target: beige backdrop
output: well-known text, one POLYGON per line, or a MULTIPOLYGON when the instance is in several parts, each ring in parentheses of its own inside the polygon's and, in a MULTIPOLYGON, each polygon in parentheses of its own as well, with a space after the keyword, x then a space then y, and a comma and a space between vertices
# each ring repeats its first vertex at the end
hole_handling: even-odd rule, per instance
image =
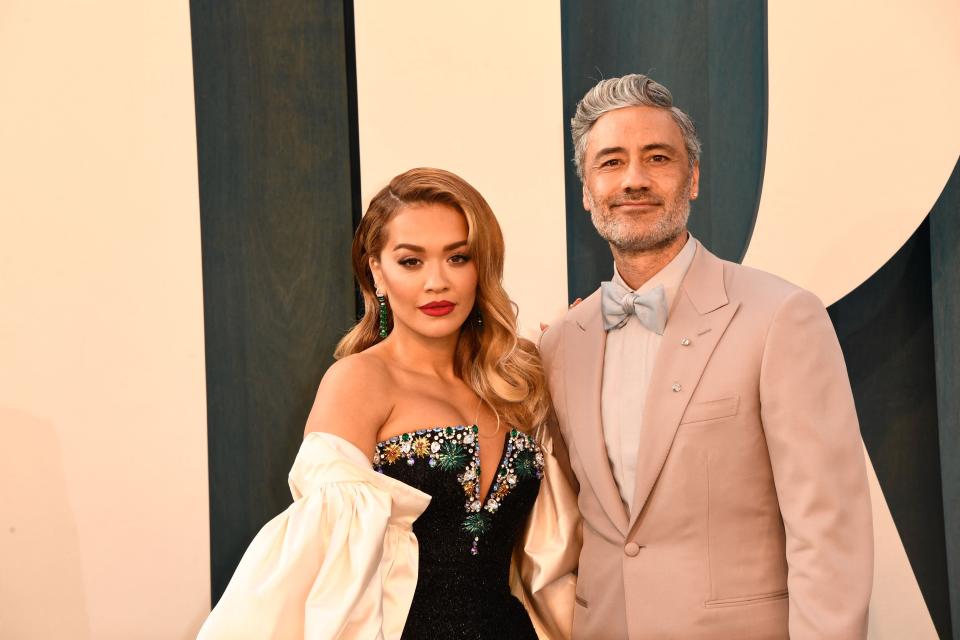
POLYGON ((204 362, 199 222, 188 2, 70 1, 4 0, 0 5, 0 391, 0 637, 7 639, 184 639, 193 637, 210 604, 204 362))

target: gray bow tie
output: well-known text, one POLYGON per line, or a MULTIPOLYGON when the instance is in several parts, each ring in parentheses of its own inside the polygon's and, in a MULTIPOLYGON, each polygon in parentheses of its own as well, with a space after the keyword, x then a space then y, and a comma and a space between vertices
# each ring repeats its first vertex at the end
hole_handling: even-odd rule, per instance
POLYGON ((644 293, 640 294, 628 290, 616 283, 604 280, 601 284, 601 305, 604 329, 607 331, 622 327, 627 321, 630 315, 635 315, 643 326, 659 335, 662 335, 667 321, 668 311, 664 289, 662 285, 644 293))

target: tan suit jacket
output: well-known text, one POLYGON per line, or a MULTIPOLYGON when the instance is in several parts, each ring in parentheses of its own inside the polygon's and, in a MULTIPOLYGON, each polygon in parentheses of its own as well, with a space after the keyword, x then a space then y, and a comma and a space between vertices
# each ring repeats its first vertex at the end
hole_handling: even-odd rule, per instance
POLYGON ((573 629, 574 639, 706 639, 739 640, 785 638, 864 639, 872 580, 872 519, 861 437, 845 366, 835 333, 821 302, 814 295, 769 274, 720 260, 700 245, 673 304, 656 360, 643 416, 633 505, 626 510, 611 472, 603 438, 600 401, 605 339, 597 291, 542 335, 541 349, 556 410, 556 421, 579 489, 578 502, 584 525, 573 629))

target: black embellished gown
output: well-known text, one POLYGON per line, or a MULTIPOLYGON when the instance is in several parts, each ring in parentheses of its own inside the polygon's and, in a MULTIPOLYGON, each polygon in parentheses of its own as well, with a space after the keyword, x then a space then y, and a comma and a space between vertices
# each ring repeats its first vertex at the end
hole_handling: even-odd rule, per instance
POLYGON ((373 463, 376 470, 433 496, 430 505, 412 526, 419 544, 419 572, 417 585, 402 636, 403 640, 439 639, 462 640, 536 640, 537 636, 523 605, 510 592, 508 581, 512 552, 523 530, 538 493, 544 460, 535 442, 526 434, 513 429, 507 435, 497 473, 484 503, 479 501, 479 444, 476 425, 416 430, 378 443, 373 463))

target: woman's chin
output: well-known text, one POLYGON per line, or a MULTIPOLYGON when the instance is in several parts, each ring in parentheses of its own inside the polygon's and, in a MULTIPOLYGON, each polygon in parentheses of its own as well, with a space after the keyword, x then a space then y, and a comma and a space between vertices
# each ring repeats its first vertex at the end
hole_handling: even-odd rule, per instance
POLYGON ((413 325, 408 327, 411 332, 424 338, 433 339, 440 339, 455 336, 460 330, 463 325, 463 319, 445 317, 441 318, 430 319, 426 322, 420 321, 413 325))

